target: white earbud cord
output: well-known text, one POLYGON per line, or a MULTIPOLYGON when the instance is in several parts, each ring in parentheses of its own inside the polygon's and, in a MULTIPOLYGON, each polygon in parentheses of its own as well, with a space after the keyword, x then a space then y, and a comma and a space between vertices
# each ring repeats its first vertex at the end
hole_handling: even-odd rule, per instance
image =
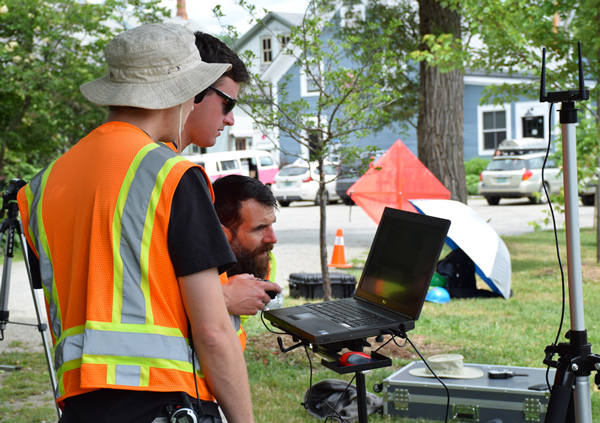
POLYGON ((183 104, 180 104, 179 107, 179 133, 177 141, 177 150, 178 154, 181 154, 181 146, 182 142, 181 138, 182 128, 182 118, 183 104))

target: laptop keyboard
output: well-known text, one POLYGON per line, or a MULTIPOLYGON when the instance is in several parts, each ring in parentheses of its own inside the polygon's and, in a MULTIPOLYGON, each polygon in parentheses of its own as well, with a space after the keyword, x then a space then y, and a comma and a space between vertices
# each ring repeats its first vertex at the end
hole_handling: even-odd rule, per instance
POLYGON ((352 327, 356 327, 373 324, 388 323, 393 323, 394 320, 369 311, 355 305, 345 302, 338 301, 334 302, 329 302, 313 304, 308 304, 307 307, 314 313, 326 316, 332 320, 332 321, 352 327))

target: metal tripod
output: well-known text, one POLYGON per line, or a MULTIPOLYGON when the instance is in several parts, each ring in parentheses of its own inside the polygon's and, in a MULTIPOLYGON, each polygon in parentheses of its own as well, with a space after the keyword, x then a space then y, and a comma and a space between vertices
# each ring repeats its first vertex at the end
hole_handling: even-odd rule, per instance
MULTIPOLYGON (((584 83, 581 56, 581 43, 578 47, 579 59, 579 89, 560 92, 545 92, 545 48, 543 54, 540 98, 540 102, 561 103, 560 122, 562 126, 564 177, 564 193, 565 205, 569 300, 571 329, 566 336, 570 342, 546 346, 544 363, 557 369, 545 419, 545 423, 561 423, 565 422, 592 423, 589 377, 592 372, 600 370, 600 356, 592 353, 592 345, 588 342, 584 319, 578 203, 576 146, 576 136, 577 110, 573 102, 589 100, 589 91, 584 89, 584 83), (556 352, 560 357, 558 361, 552 359, 556 352)), ((600 383, 600 376, 596 373, 595 382, 600 383)))
MULTIPOLYGON (((4 254, 4 260, 0 290, 0 341, 4 341, 4 331, 8 323, 31 326, 37 327, 41 335, 43 344, 54 397, 56 399, 58 392, 57 383, 53 366, 51 353, 46 331, 47 326, 42 317, 39 301, 33 286, 29 264, 27 256, 27 244, 25 239, 22 225, 18 218, 18 206, 16 201, 16 197, 19 189, 25 185, 25 181, 13 179, 2 196, 3 200, 3 204, 0 213, 3 216, 7 211, 7 217, 0 222, 0 240, 6 233, 6 242, 4 254), (11 271, 12 267, 12 260, 14 256, 14 249, 15 233, 19 234, 20 244, 22 249, 29 282, 37 318, 37 324, 14 322, 9 321, 8 301, 11 271)), ((0 369, 7 370, 19 370, 19 367, 7 366, 0 366, 0 369)), ((59 419, 61 418, 61 413, 57 403, 55 403, 59 419)))

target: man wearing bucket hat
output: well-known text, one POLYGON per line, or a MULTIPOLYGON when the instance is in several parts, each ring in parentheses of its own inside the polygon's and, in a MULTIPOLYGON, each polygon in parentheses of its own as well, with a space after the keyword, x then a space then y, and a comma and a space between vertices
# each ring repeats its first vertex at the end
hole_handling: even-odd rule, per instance
POLYGON ((32 259, 33 276, 44 289, 52 335, 56 348, 59 403, 63 409, 62 422, 103 422, 107 421, 158 422, 201 399, 198 422, 220 422, 215 396, 230 423, 253 421, 247 374, 240 345, 227 313, 218 275, 227 269, 235 260, 212 206, 212 189, 203 170, 156 141, 169 142, 176 139, 193 107, 194 97, 215 83, 231 65, 203 62, 189 30, 175 25, 153 23, 118 34, 107 46, 108 75, 82 86, 81 93, 93 103, 111 107, 107 121, 32 179, 17 196, 32 259), (183 207, 182 193, 195 192, 195 208, 183 207), (186 228, 172 226, 172 222, 188 222, 186 228))

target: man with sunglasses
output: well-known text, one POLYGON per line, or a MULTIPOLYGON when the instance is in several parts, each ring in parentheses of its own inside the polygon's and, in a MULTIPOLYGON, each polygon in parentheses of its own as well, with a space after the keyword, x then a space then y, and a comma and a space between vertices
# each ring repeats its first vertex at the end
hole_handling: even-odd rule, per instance
MULTIPOLYGON (((235 52, 230 49, 225 43, 213 36, 199 31, 195 33, 197 47, 204 62, 211 63, 229 63, 233 66, 211 85, 196 96, 194 102, 194 108, 187 121, 182 136, 181 151, 191 144, 206 148, 214 146, 225 126, 231 126, 235 123, 232 111, 236 104, 240 85, 250 82, 250 77, 244 64, 235 52)), ((240 274, 227 278, 226 273, 222 273, 221 280, 226 304, 238 333, 242 347, 245 347, 245 333, 236 319, 236 315, 255 315, 270 302, 270 298, 266 291, 268 289, 280 292, 280 286, 274 287, 274 283, 261 281, 254 277, 261 275, 240 274)), ((181 204, 187 208, 194 207, 194 204, 181 204)), ((194 198, 191 192, 189 198, 194 198)))
POLYGON ((195 32, 196 44, 203 60, 209 63, 228 63, 232 65, 231 69, 223 74, 217 81, 196 96, 194 102, 194 109, 187 120, 182 137, 180 152, 191 144, 206 148, 214 146, 218 138, 226 126, 231 126, 235 123, 232 110, 236 106, 240 85, 248 83, 250 79, 247 69, 241 59, 223 42, 217 38, 201 32, 195 32))

